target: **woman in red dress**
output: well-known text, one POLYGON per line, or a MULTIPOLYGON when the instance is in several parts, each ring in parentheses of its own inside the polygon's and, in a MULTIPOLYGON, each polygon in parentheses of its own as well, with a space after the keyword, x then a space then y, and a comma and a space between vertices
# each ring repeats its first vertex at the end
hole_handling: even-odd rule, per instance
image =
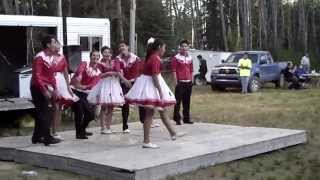
POLYGON ((62 54, 59 53, 61 46, 59 42, 57 42, 56 47, 56 53, 53 58, 53 61, 52 68, 54 72, 54 76, 56 81, 56 85, 57 89, 56 89, 53 101, 53 111, 52 130, 52 134, 54 137, 62 140, 63 138, 57 134, 57 128, 59 127, 61 120, 62 113, 62 109, 71 106, 71 104, 79 100, 79 98, 75 95, 71 89, 70 85, 70 81, 68 71, 68 66, 67 62, 65 58, 62 54))
POLYGON ((148 41, 147 54, 144 66, 143 74, 139 77, 137 79, 135 83, 128 93, 125 96, 128 103, 131 104, 144 107, 145 109, 145 114, 143 128, 144 126, 144 137, 143 148, 159 148, 159 146, 150 142, 150 130, 154 113, 154 110, 158 110, 160 113, 162 121, 168 130, 173 141, 176 139, 177 134, 170 123, 167 116, 166 111, 166 107, 173 106, 176 102, 174 95, 164 80, 161 75, 160 66, 161 57, 165 52, 165 45, 161 39, 153 39, 148 41))
POLYGON ((110 127, 111 125, 113 109, 116 106, 121 106, 125 103, 122 89, 120 85, 120 79, 124 82, 129 83, 123 76, 121 72, 120 65, 119 61, 112 59, 112 51, 109 47, 103 46, 101 52, 103 57, 100 61, 100 68, 102 73, 101 75, 101 79, 96 86, 95 85, 87 97, 88 103, 95 105, 101 105, 101 109, 99 117, 100 121, 101 129, 101 134, 111 134, 112 132, 110 127))

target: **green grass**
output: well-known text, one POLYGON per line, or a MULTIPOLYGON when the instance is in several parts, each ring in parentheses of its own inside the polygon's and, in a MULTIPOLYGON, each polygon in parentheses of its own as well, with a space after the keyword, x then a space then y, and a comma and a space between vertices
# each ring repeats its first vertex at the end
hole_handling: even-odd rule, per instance
MULTIPOLYGON (((202 122, 248 126, 274 127, 278 128, 301 129, 307 130, 308 134, 308 143, 306 144, 288 148, 257 156, 202 169, 188 173, 172 177, 166 178, 169 180, 269 180, 320 180, 320 89, 312 89, 296 91, 282 90, 270 88, 264 88, 258 93, 243 95, 236 91, 220 93, 211 91, 208 85, 207 87, 194 87, 192 99, 191 112, 193 119, 198 122, 202 122)), ((26 178, 20 176, 21 170, 30 169, 40 172, 38 177, 29 179, 57 180, 66 179, 76 180, 93 179, 88 177, 63 172, 44 169, 14 163, 0 162, 0 180, 25 180, 26 178)), ((13 130, 12 136, 18 134, 17 131, 21 134, 26 134, 30 133, 30 127, 28 131, 20 129, 13 130)), ((68 129, 73 128, 73 122, 67 119, 62 129, 68 129)), ((138 117, 134 110, 130 121, 137 121, 138 117)), ((115 117, 114 123, 119 123, 121 119, 118 112, 115 117)), ((28 127, 28 121, 25 125, 21 125, 28 127)), ((1 135, 6 134, 2 130, 1 135)), ((6 135, 11 135, 8 131, 6 135)))
POLYGON ((228 124, 246 126, 256 126, 295 129, 305 129, 308 133, 308 144, 301 145, 261 155, 215 166, 195 171, 174 177, 166 178, 177 180, 206 180, 208 179, 217 180, 313 180, 320 179, 320 120, 320 89, 303 90, 299 91, 280 90, 266 88, 257 93, 245 95, 242 95, 236 92, 229 92, 225 93, 211 92, 208 87, 195 87, 192 99, 192 117, 197 121, 212 123, 228 124))
POLYGON ((0 179, 3 180, 94 180, 97 178, 94 178, 83 176, 76 174, 65 172, 60 171, 50 170, 43 168, 34 167, 27 165, 20 164, 9 162, 1 162, 0 160, 0 179), (36 176, 30 177, 20 175, 22 171, 32 171, 30 170, 35 171, 39 174, 36 176))

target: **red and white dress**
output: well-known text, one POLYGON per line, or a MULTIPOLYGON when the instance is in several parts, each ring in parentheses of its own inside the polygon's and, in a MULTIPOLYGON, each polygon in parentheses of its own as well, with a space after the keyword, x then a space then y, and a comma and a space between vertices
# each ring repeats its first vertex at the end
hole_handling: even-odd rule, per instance
POLYGON ((72 91, 70 94, 70 92, 67 85, 68 82, 66 80, 64 76, 65 69, 66 69, 68 65, 64 56, 62 55, 55 55, 54 58, 52 65, 52 68, 55 73, 54 74, 55 79, 56 83, 56 88, 55 101, 61 105, 69 107, 67 106, 69 106, 73 103, 79 100, 79 99, 72 91))
POLYGON ((161 66, 160 61, 161 61, 159 55, 155 53, 155 54, 151 55, 145 63, 144 66, 143 75, 139 76, 133 86, 130 90, 125 96, 126 101, 130 104, 146 107, 154 109, 162 110, 166 107, 174 105, 176 102, 175 97, 161 75, 160 66, 161 66), (152 76, 156 75, 158 77, 161 90, 163 94, 163 99, 160 98, 160 94, 153 81, 153 77, 152 76))
MULTIPOLYGON (((120 80, 118 76, 116 76, 110 75, 100 80, 97 85, 94 86, 91 91, 88 95, 87 99, 89 103, 97 105, 120 106, 124 104, 125 103, 122 89, 120 85, 120 80)), ((119 61, 113 60, 108 61, 108 59, 106 62, 100 63, 99 67, 100 67, 102 73, 115 72, 119 72, 121 71, 119 61)))

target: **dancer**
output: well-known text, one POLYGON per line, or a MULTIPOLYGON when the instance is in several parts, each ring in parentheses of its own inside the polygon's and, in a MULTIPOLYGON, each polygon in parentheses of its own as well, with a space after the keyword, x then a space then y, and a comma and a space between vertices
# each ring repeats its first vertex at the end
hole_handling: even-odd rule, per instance
POLYGON ((192 83, 193 68, 192 57, 188 54, 189 48, 189 42, 186 40, 184 40, 180 42, 180 52, 172 58, 171 63, 173 75, 174 82, 176 87, 175 88, 175 95, 177 103, 176 104, 174 108, 174 115, 173 119, 176 123, 177 125, 181 125, 181 118, 180 111, 181 103, 182 101, 183 111, 183 122, 186 124, 193 124, 193 123, 190 119, 190 103, 192 91, 193 81, 192 83))
POLYGON ((154 110, 158 110, 162 113, 160 113, 162 121, 168 130, 172 139, 175 140, 177 135, 170 123, 166 114, 166 108, 175 104, 175 98, 173 94, 165 82, 161 75, 160 68, 160 58, 165 52, 165 45, 162 40, 153 38, 148 41, 147 53, 144 68, 143 74, 138 78, 133 86, 130 90, 125 96, 128 103, 144 107, 145 111, 144 124, 143 123, 144 131, 144 137, 143 148, 159 148, 159 146, 150 142, 150 128, 152 123, 152 119, 154 114, 154 110))
POLYGON ((97 85, 93 87, 92 91, 89 94, 87 98, 90 103, 96 105, 101 105, 101 109, 99 118, 101 127, 101 134, 111 134, 112 132, 110 128, 111 125, 113 108, 116 106, 121 106, 125 103, 123 93, 120 84, 120 79, 130 87, 130 82, 128 81, 122 76, 119 61, 112 59, 112 51, 109 47, 105 46, 100 49, 103 57, 100 62, 100 68, 102 72, 101 77, 102 78, 97 85))
POLYGON ((71 85, 73 86, 74 92, 80 99, 79 101, 75 102, 72 106, 74 113, 75 124, 76 130, 76 139, 88 139, 88 135, 89 137, 93 133, 85 131, 91 120, 95 119, 94 112, 94 106, 89 104, 87 98, 88 94, 95 85, 99 82, 101 73, 98 62, 100 58, 100 52, 94 49, 90 54, 90 63, 85 62, 81 62, 73 77, 71 81, 71 85))
POLYGON ((32 139, 32 144, 40 143, 44 143, 45 147, 51 144, 55 144, 60 142, 60 140, 55 138, 50 135, 50 109, 56 89, 56 84, 54 76, 54 72, 52 68, 53 60, 53 56, 56 51, 56 47, 57 40, 54 36, 48 35, 42 41, 43 51, 39 52, 35 57, 33 61, 32 70, 31 87, 30 87, 33 104, 35 105, 35 124, 32 139))
POLYGON ((57 89, 56 90, 55 99, 53 103, 53 110, 52 131, 52 136, 58 139, 63 140, 61 136, 57 134, 57 129, 59 126, 61 121, 62 111, 63 109, 73 105, 71 104, 79 100, 79 98, 75 95, 71 89, 70 85, 70 81, 68 71, 68 65, 64 56, 60 54, 59 53, 61 46, 59 42, 57 41, 55 54, 53 58, 53 64, 52 68, 54 72, 54 75, 57 89))
MULTIPOLYGON (((123 72, 123 75, 126 80, 130 82, 130 84, 124 83, 126 82, 121 81, 121 86, 124 94, 126 94, 130 89, 135 82, 136 78, 141 75, 141 66, 142 62, 139 57, 136 56, 136 55, 129 51, 129 47, 127 43, 123 41, 119 43, 119 50, 120 54, 117 57, 117 59, 120 63, 121 68, 123 72)), ((129 127, 128 124, 129 113, 130 111, 129 104, 126 102, 122 107, 123 130, 124 133, 130 133, 129 127)), ((139 117, 141 122, 143 122, 144 115, 144 111, 143 107, 139 107, 139 117)))

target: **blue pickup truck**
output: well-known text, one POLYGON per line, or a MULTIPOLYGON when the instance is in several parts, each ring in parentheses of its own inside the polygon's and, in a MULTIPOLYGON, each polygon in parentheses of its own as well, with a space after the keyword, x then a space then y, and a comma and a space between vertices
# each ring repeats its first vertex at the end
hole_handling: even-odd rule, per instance
POLYGON ((282 71, 286 66, 286 62, 279 63, 275 63, 270 53, 266 51, 242 51, 236 52, 231 54, 222 64, 216 66, 212 69, 211 76, 211 84, 212 90, 224 90, 231 87, 236 88, 241 88, 241 84, 240 80, 239 71, 237 67, 238 61, 243 57, 245 52, 248 53, 253 65, 250 79, 248 89, 249 92, 255 92, 259 90, 262 84, 269 82, 273 82, 277 87, 281 87, 284 81, 284 77, 283 76, 282 71))

